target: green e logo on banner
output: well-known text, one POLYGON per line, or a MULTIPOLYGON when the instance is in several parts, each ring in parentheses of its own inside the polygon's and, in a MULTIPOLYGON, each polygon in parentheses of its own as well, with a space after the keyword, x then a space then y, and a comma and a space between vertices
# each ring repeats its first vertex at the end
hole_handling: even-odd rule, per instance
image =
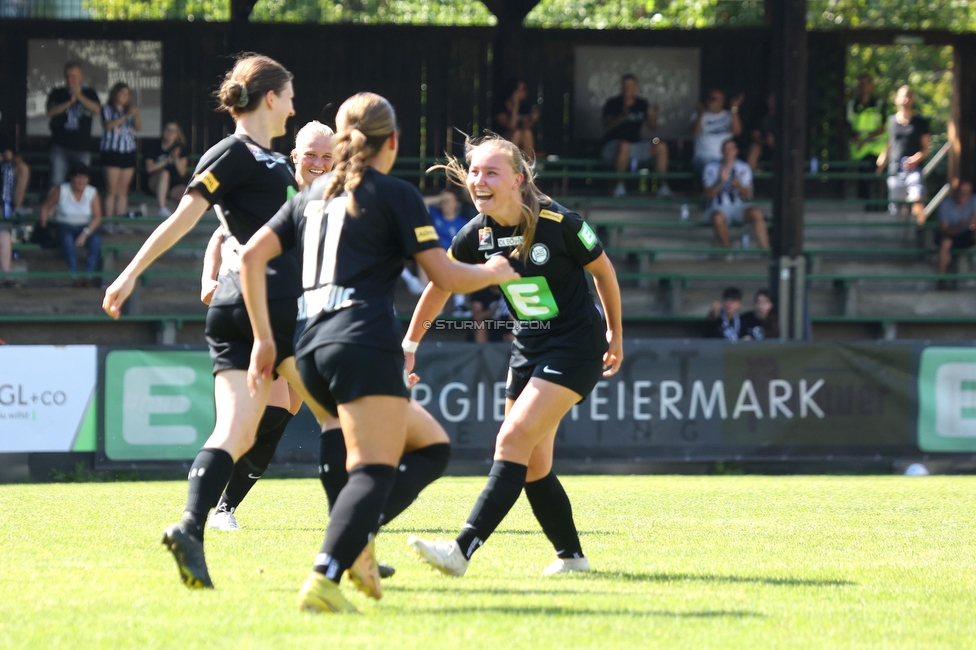
POLYGON ((535 276, 521 279, 500 285, 502 290, 515 310, 519 320, 547 320, 556 316, 559 312, 557 305, 546 280, 544 276, 535 276))
POLYGON ((923 350, 920 363, 918 384, 919 396, 918 442, 920 450, 935 452, 976 452, 976 349, 961 347, 932 347, 923 350))
POLYGON ((115 350, 107 355, 105 365, 105 453, 110 460, 179 460, 192 459, 211 433, 215 422, 212 368, 208 353, 201 351, 131 351, 115 350))

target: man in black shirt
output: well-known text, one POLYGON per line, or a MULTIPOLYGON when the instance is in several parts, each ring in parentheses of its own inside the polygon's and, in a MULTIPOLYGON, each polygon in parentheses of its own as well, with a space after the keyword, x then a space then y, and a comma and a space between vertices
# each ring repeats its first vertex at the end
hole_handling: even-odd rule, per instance
POLYGON ((895 101, 897 113, 888 120, 888 144, 884 152, 879 155, 877 161, 878 173, 881 173, 887 163, 889 200, 900 202, 907 201, 912 203, 912 211, 919 226, 924 225, 925 219, 923 198, 924 190, 924 181, 922 170, 927 154, 931 139, 928 120, 913 113, 914 94, 909 86, 905 85, 898 89, 895 101))
POLYGON ((68 169, 72 161, 77 161, 90 166, 90 140, 93 115, 100 114, 101 108, 98 96, 93 88, 82 86, 84 79, 80 64, 70 60, 64 67, 65 86, 55 88, 49 93, 46 104, 52 138, 50 151, 51 171, 50 184, 54 187, 65 182, 68 169))
MULTIPOLYGON (((638 83, 635 75, 628 73, 622 76, 621 95, 608 99, 603 108, 603 138, 604 142, 601 155, 604 159, 614 161, 616 172, 626 172, 631 165, 654 158, 656 173, 666 173, 668 169, 669 154, 667 145, 656 137, 651 140, 643 140, 641 131, 645 124, 651 129, 658 129, 658 106, 638 96, 638 83)), ((668 197, 672 194, 666 180, 662 180, 657 194, 662 197, 668 197)), ((624 180, 619 180, 614 191, 614 196, 622 196, 626 194, 624 180)))

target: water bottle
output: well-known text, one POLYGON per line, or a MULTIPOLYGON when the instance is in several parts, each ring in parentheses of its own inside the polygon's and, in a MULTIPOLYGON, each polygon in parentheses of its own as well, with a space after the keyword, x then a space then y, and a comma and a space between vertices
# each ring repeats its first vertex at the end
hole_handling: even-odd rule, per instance
POLYGON ((682 201, 680 209, 680 222, 687 222, 690 217, 690 209, 688 201, 682 201))
POLYGON ((744 232, 742 235, 741 244, 741 249, 745 250, 749 249, 750 243, 750 236, 748 232, 744 232))

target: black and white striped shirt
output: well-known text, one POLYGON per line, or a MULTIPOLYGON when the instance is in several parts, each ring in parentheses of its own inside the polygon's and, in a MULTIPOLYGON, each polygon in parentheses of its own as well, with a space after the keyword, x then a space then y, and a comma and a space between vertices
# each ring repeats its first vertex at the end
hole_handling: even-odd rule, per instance
MULTIPOLYGON (((102 138, 100 146, 100 151, 119 153, 131 153, 136 151, 136 144, 134 118, 130 116, 112 130, 106 130, 102 138)), ((125 114, 125 109, 118 109, 107 104, 102 107, 102 114, 103 126, 109 122, 122 118, 125 114)))

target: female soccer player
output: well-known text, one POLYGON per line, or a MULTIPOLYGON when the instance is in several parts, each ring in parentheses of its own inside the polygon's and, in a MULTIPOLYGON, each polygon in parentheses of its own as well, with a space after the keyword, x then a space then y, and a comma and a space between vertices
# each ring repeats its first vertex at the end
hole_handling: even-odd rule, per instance
MULTIPOLYGON (((272 430, 263 433, 256 440, 253 447, 236 462, 233 474, 223 493, 209 522, 207 527, 225 531, 234 531, 240 529, 235 516, 236 509, 256 482, 268 468, 288 424, 301 407, 302 399, 293 389, 287 388, 289 402, 284 413, 278 413, 282 421, 272 430)), ((291 159, 295 167, 295 180, 300 191, 310 186, 316 179, 331 171, 334 145, 334 132, 328 126, 313 120, 301 128, 295 137, 295 147, 291 153, 291 159)), ((205 257, 202 282, 202 301, 208 306, 218 285, 218 274, 222 262, 221 245, 225 238, 225 230, 220 226, 212 236, 205 257)), ((338 420, 330 418, 324 427, 327 432, 339 427, 338 420)), ((282 407, 269 406, 265 412, 271 410, 282 407)), ((286 382, 280 376, 276 382, 286 382)), ((341 432, 338 439, 341 444, 341 432)))
MULTIPOLYGON (((521 322, 515 332, 506 391, 506 415, 499 432, 488 482, 457 538, 449 542, 431 542, 412 536, 407 540, 421 558, 446 575, 463 576, 474 551, 484 543, 514 505, 524 487, 533 512, 556 550, 557 559, 544 570, 544 574, 589 570, 589 562, 583 554, 566 492, 552 470, 553 445, 559 423, 572 406, 584 400, 600 378, 615 374, 623 360, 620 294, 615 272, 593 230, 578 216, 541 193, 534 184, 532 169, 516 145, 496 136, 489 136, 467 151, 468 171, 453 158, 445 168, 451 180, 466 185, 480 213, 456 235, 449 253, 452 258, 468 264, 485 264, 499 257, 507 257, 522 279, 501 286, 511 312, 521 322), (606 327, 590 295, 583 270, 591 273, 606 316, 606 327)), ((415 350, 425 332, 421 322, 435 319, 449 296, 441 287, 428 286, 416 309, 403 344, 404 350, 415 350)), ((407 354, 406 368, 412 371, 413 355, 407 354)))
POLYGON ((298 368, 312 397, 339 417, 348 452, 348 479, 333 506, 323 546, 299 595, 299 608, 307 611, 355 612, 338 587, 342 575, 362 553, 372 559, 372 538, 386 509, 397 495, 391 493, 415 409, 411 408, 392 295, 405 258, 413 256, 437 286, 448 292, 466 292, 517 278, 503 258, 481 267, 453 263, 445 255, 418 190, 406 182, 387 175, 397 156, 398 138, 394 111, 386 99, 371 93, 360 93, 345 101, 338 112, 334 171, 285 207, 244 247, 241 272, 244 295, 255 334, 248 379, 255 388, 267 382, 275 366, 276 345, 265 294, 265 265, 286 250, 296 249, 302 261, 301 274, 309 321, 298 345, 298 368))
MULTIPOLYGON (((187 190, 175 212, 157 228, 123 272, 106 291, 102 308, 111 316, 117 318, 139 275, 159 256, 192 229, 212 204, 226 229, 239 242, 246 242, 295 191, 294 175, 286 157, 270 149, 272 139, 284 135, 286 121, 293 113, 292 74, 277 62, 263 55, 243 55, 227 74, 217 94, 221 109, 232 114, 237 130, 203 155, 187 190)), ((192 588, 213 587, 204 556, 203 539, 206 520, 232 474, 235 461, 252 447, 256 434, 277 428, 289 403, 288 394, 280 385, 272 405, 283 407, 262 416, 272 391, 272 381, 263 382, 251 393, 245 376, 252 342, 251 329, 241 294, 235 251, 230 247, 223 252, 228 273, 221 275, 207 314, 206 336, 214 366, 216 421, 213 433, 197 455, 189 474, 188 498, 182 521, 167 528, 161 542, 174 554, 183 583, 192 588)), ((297 259, 284 255, 273 262, 267 297, 272 304, 279 357, 274 365, 284 374, 291 359, 299 289, 297 259)))

